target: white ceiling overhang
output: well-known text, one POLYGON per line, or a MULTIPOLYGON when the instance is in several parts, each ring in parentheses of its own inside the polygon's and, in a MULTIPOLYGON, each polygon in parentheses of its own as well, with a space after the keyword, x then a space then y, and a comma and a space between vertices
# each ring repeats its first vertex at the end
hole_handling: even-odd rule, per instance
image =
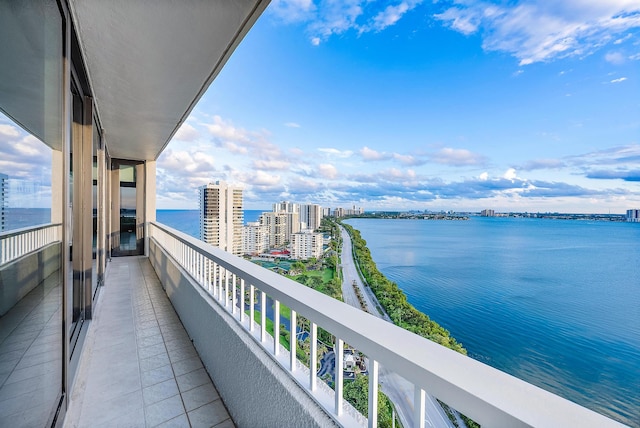
POLYGON ((234 50, 270 2, 261 0, 168 0, 152 1, 130 0, 109 1, 101 0, 69 0, 88 74, 89 81, 110 157, 151 161, 157 158, 227 61, 234 50))

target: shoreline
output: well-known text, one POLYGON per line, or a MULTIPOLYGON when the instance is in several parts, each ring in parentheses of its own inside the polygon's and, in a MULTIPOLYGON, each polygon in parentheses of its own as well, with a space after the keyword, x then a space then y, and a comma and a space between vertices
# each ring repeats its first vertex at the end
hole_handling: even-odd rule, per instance
POLYGON ((391 281, 378 270, 376 265, 372 258, 369 250, 366 246, 366 242, 361 236, 359 231, 352 226, 341 221, 336 222, 345 228, 352 240, 353 256, 358 267, 358 271, 365 281, 371 292, 376 298, 378 303, 394 324, 462 354, 467 356, 467 350, 451 336, 449 331, 433 320, 426 314, 420 311, 408 302, 406 295, 395 282, 391 281), (390 313, 387 307, 393 304, 395 311, 390 313))

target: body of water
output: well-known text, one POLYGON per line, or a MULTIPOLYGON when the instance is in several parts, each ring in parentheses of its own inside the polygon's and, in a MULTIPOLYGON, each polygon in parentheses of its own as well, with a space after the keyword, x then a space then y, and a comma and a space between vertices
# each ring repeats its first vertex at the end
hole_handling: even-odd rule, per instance
POLYGON ((413 305, 449 330, 467 349, 472 357, 631 426, 640 426, 640 224, 526 219, 472 217, 469 221, 448 221, 352 219, 347 222, 360 231, 380 271, 404 291, 413 305))
MULTIPOLYGON (((157 221, 168 226, 194 237, 199 239, 199 210, 157 210, 156 215, 157 221)), ((244 210, 244 223, 257 221, 262 213, 270 210, 244 210)))

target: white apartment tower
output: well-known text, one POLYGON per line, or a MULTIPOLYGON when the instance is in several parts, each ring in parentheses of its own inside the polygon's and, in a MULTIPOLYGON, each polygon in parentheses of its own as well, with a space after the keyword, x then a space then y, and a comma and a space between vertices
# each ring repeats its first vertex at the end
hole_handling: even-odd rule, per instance
POLYGON ((291 234, 291 258, 298 260, 306 260, 312 257, 318 259, 323 255, 323 235, 320 233, 307 231, 291 234))
POLYGON ((311 230, 315 230, 320 228, 321 222, 323 215, 322 206, 315 204, 301 204, 299 209, 300 221, 304 226, 302 227, 311 230))
POLYGON ((199 187, 200 233, 200 239, 205 242, 218 247, 237 256, 242 254, 243 201, 242 188, 230 185, 221 180, 199 187))
POLYGON ((627 212, 626 216, 627 222, 640 222, 640 209, 630 209, 632 210, 627 210, 627 212))
POLYGON ((269 231, 267 226, 263 226, 258 222, 248 222, 242 229, 242 253, 251 255, 260 254, 266 251, 269 245, 269 231))
POLYGON ((286 201, 282 201, 282 202, 275 203, 274 202, 272 211, 275 212, 298 213, 299 213, 300 209, 300 205, 299 204, 286 201))
POLYGON ((0 174, 0 231, 4 231, 6 227, 6 211, 8 195, 8 176, 4 174, 0 174))

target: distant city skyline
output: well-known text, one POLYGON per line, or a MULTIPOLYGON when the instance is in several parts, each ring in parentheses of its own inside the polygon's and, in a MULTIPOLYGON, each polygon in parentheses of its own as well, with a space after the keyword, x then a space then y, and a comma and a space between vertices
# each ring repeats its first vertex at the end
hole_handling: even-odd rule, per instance
MULTIPOLYGON (((356 205, 369 210, 432 210, 518 212, 623 213, 640 205, 640 2, 628 0, 551 2, 538 0, 512 2, 400 0, 382 5, 368 1, 316 2, 309 0, 274 1, 253 27, 157 162, 157 208, 198 208, 198 187, 217 179, 244 186, 245 209, 263 209, 282 199, 334 208, 356 205)), ((28 180, 25 164, 43 166, 32 178, 39 183, 50 169, 45 148, 0 114, 0 173, 20 172, 19 180, 28 180)))

